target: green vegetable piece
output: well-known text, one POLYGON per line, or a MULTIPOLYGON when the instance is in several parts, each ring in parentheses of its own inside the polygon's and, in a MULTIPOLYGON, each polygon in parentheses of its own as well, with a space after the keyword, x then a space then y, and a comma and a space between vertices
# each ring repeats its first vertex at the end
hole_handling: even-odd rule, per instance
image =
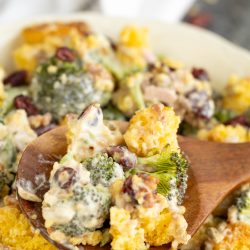
POLYGON ((0 117, 2 118, 10 111, 14 108, 13 103, 14 100, 16 96, 21 95, 27 95, 28 92, 27 87, 6 87, 5 90, 6 94, 6 98, 3 103, 2 107, 0 109, 0 117))
POLYGON ((99 102, 102 106, 107 104, 111 96, 111 92, 97 90, 94 85, 95 83, 92 75, 85 71, 84 71, 82 63, 78 59, 72 62, 61 61, 54 57, 39 65, 32 80, 31 89, 33 98, 38 108, 44 112, 50 112, 57 121, 68 113, 75 113, 79 114, 89 105, 94 102, 99 102))
POLYGON ((145 104, 142 92, 141 86, 143 79, 143 75, 139 74, 135 77, 133 83, 132 81, 128 84, 128 88, 131 95, 133 99, 136 104, 138 109, 142 109, 146 107, 145 104))
POLYGON ((62 232, 67 236, 74 237, 79 236, 87 232, 92 232, 97 229, 102 227, 104 222, 108 218, 109 211, 111 204, 111 196, 107 188, 100 185, 95 186, 91 185, 78 186, 80 185, 74 187, 72 195, 70 201, 77 206, 81 206, 82 211, 78 211, 72 220, 67 223, 54 225, 51 227, 55 230, 58 230, 62 232), (86 213, 82 213, 83 210, 86 213))
POLYGON ((3 188, 10 185, 14 178, 13 175, 3 169, 1 169, 0 172, 0 198, 3 198, 1 197, 3 188))
POLYGON ((250 225, 250 188, 249 188, 245 190, 236 198, 236 206, 238 210, 238 219, 241 221, 250 225))
POLYGON ((17 169, 13 169, 14 163, 16 159, 16 155, 17 153, 16 148, 12 139, 11 135, 7 135, 7 136, 1 139, 0 142, 0 166, 3 166, 7 171, 11 172, 15 172, 16 170, 17 169))
POLYGON ((113 157, 107 157, 109 156, 105 153, 101 154, 97 154, 95 157, 88 159, 84 162, 83 161, 83 166, 85 166, 90 173, 90 178, 93 185, 97 185, 100 184, 104 186, 104 187, 108 187, 117 179, 123 179, 124 177, 124 173, 122 168, 118 163, 114 162, 113 157))
POLYGON ((62 232, 66 235, 70 237, 74 237, 82 235, 83 233, 89 231, 83 226, 82 226, 80 222, 77 218, 73 218, 69 223, 65 224, 61 224, 54 226, 53 227, 54 230, 58 230, 62 232))
POLYGON ((103 115, 105 120, 126 120, 126 118, 121 111, 120 112, 117 108, 110 104, 111 105, 109 105, 105 108, 103 110, 103 115))
POLYGON ((161 153, 148 157, 138 158, 138 164, 144 167, 152 175, 158 178, 160 182, 159 181, 158 188, 158 192, 167 197, 171 200, 176 196, 179 204, 181 204, 187 187, 187 182, 188 174, 187 176, 188 163, 183 154, 179 152, 172 152, 169 148, 165 148, 161 153))
POLYGON ((102 239, 100 243, 101 248, 102 247, 106 245, 111 242, 112 238, 110 232, 109 234, 109 229, 105 229, 103 230, 102 239))
POLYGON ((220 123, 224 123, 228 121, 234 117, 235 115, 235 113, 231 110, 222 108, 218 108, 215 112, 214 116, 216 120, 220 123))

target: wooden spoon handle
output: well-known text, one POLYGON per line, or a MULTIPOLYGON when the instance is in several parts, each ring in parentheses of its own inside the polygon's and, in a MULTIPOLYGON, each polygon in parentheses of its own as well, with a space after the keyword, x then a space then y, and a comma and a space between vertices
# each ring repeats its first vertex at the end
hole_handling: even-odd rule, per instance
POLYGON ((179 141, 181 148, 187 156, 190 162, 188 187, 183 205, 186 207, 186 212, 185 216, 189 225, 188 231, 192 236, 207 217, 226 196, 240 185, 250 180, 250 143, 234 144, 207 142, 201 141, 191 138, 184 138, 180 137, 179 141))

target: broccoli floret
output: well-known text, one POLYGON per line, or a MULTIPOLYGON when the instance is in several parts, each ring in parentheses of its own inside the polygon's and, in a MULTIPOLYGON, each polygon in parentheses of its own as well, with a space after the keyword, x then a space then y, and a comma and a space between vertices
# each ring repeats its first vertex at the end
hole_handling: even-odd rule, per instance
POLYGON ((97 185, 100 184, 104 186, 104 187, 108 187, 117 179, 122 179, 124 178, 124 174, 123 169, 118 163, 114 162, 113 157, 107 157, 109 156, 105 153, 101 154, 97 154, 94 158, 90 158, 83 162, 83 166, 85 166, 90 173, 90 178, 93 185, 97 185))
POLYGON ((158 178, 160 182, 159 183, 157 188, 158 192, 167 197, 171 200, 176 197, 180 205, 182 201, 187 187, 187 175, 188 163, 183 154, 179 152, 172 152, 169 148, 165 148, 161 153, 148 157, 142 158, 138 158, 138 164, 141 166, 152 175, 158 178))
MULTIPOLYGON (((111 196, 107 189, 100 185, 96 186, 90 184, 82 186, 76 185, 72 191, 72 195, 70 199, 62 201, 63 204, 68 203, 72 205, 76 208, 74 217, 67 223, 59 224, 54 224, 52 227, 53 230, 58 230, 64 233, 66 236, 73 237, 81 235, 86 232, 91 232, 97 229, 102 227, 109 214, 109 209, 111 205, 111 196)), ((58 204, 59 207, 62 204, 58 204)))
POLYGON ((75 237, 81 235, 88 230, 82 226, 79 220, 76 219, 78 218, 75 218, 67 224, 60 224, 53 227, 54 230, 57 230, 62 232, 67 236, 71 237, 75 237))
POLYGON ((10 185, 11 181, 13 181, 13 176, 8 172, 1 169, 0 170, 0 197, 1 199, 3 189, 9 185, 10 185))
POLYGON ((127 85, 130 93, 139 110, 145 108, 145 104, 141 88, 141 86, 143 79, 143 74, 139 73, 136 73, 133 79, 134 80, 128 80, 128 84, 127 85))
POLYGON ((15 172, 14 165, 14 163, 16 159, 16 148, 13 141, 12 137, 9 133, 8 129, 5 125, 1 124, 0 125, 0 197, 2 192, 3 188, 10 184, 13 180, 13 176, 10 172, 15 172))
POLYGON ((178 134, 184 135, 188 136, 193 135, 195 136, 197 134, 198 128, 193 126, 185 121, 182 121, 178 129, 178 134))
POLYGON ((250 224, 250 188, 249 188, 245 190, 241 192, 241 193, 236 199, 236 205, 238 212, 238 219, 243 222, 249 224, 250 224))
POLYGON ((10 135, 6 126, 2 124, 0 124, 0 166, 4 167, 6 171, 13 172, 16 170, 14 169, 13 168, 13 163, 15 162, 16 158, 16 148, 13 140, 11 135, 10 135))
POLYGON ((126 118, 122 112, 117 109, 117 108, 110 104, 111 105, 109 105, 103 109, 103 115, 105 120, 126 120, 126 118))
MULTIPOLYGON (((56 56, 51 58, 39 65, 32 80, 31 89, 33 98, 38 108, 42 111, 52 113, 53 117, 57 120, 69 113, 81 113, 90 103, 97 102, 102 105, 106 105, 111 97, 111 90, 104 90, 104 83, 100 82, 102 78, 98 75, 100 72, 100 66, 95 72, 92 65, 92 72, 84 70, 84 66, 81 61, 77 59, 71 62, 59 60, 56 56)), ((112 85, 113 84, 111 79, 104 79, 112 85)))
POLYGON ((13 102, 16 96, 23 95, 27 95, 28 91, 27 92, 27 87, 6 87, 5 90, 6 94, 6 98, 3 103, 3 104, 0 109, 0 118, 4 117, 13 107, 13 102))
POLYGON ((235 114, 232 110, 221 108, 217 108, 217 110, 215 112, 214 117, 218 122, 223 123, 227 122, 228 121, 234 117, 235 115, 235 114))
POLYGON ((138 72, 136 73, 128 76, 123 79, 124 80, 120 82, 120 87, 115 93, 112 100, 115 106, 120 110, 127 116, 129 117, 133 115, 135 111, 145 108, 145 104, 141 86, 142 83, 144 78, 143 73, 138 72))

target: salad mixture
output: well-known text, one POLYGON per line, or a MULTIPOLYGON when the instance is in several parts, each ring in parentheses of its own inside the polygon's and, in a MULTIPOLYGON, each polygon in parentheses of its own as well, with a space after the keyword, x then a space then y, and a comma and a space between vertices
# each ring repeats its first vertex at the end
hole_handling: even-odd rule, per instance
POLYGON ((31 227, 17 205, 15 176, 20 156, 27 145, 39 135, 57 126, 66 124, 68 128, 68 152, 60 161, 55 163, 50 178, 50 188, 42 202, 45 225, 52 239, 70 246, 81 244, 86 245, 103 245, 111 243, 113 249, 143 250, 153 246, 170 244, 174 250, 179 247, 183 249, 250 249, 250 187, 247 183, 220 206, 191 240, 186 232, 187 225, 183 216, 185 209, 181 204, 187 181, 187 162, 180 150, 176 139, 177 133, 205 140, 234 143, 250 141, 250 76, 231 76, 223 93, 216 93, 212 88, 208 72, 204 69, 195 67, 188 68, 166 56, 155 54, 150 47, 147 28, 128 26, 123 28, 117 40, 113 40, 104 34, 95 33, 85 22, 57 23, 36 24, 21 31, 22 42, 13 50, 14 72, 6 72, 3 65, 0 69, 0 195, 1 199, 0 216, 0 248, 7 249, 47 250, 56 249, 31 227), (110 120, 129 121, 129 126, 124 135, 110 120))
POLYGON ((103 245, 110 242, 113 250, 128 249, 147 249, 151 246, 158 246, 172 242, 172 249, 176 249, 178 245, 186 243, 190 237, 186 234, 187 224, 183 216, 185 209, 178 205, 182 200, 186 187, 187 173, 187 162, 181 153, 177 143, 176 132, 180 121, 171 108, 165 107, 161 104, 155 104, 136 113, 130 121, 127 131, 122 135, 114 125, 103 121, 103 114, 98 104, 92 104, 78 117, 69 117, 67 139, 69 143, 67 153, 60 161, 54 164, 50 177, 50 188, 44 197, 42 211, 46 227, 52 239, 64 244, 103 245), (165 136, 171 131, 171 136, 165 136))

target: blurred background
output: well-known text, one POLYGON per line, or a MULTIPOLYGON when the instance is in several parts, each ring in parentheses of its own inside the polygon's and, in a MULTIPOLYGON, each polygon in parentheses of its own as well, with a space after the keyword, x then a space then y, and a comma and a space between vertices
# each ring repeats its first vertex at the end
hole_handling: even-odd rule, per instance
POLYGON ((106 15, 112 16, 135 17, 154 19, 165 20, 171 22, 175 22, 182 21, 211 30, 221 35, 235 43, 250 50, 250 0, 0 0, 0 23, 14 22, 24 18, 30 18, 34 16, 48 14, 65 14, 82 11, 91 11, 100 12, 106 15))

